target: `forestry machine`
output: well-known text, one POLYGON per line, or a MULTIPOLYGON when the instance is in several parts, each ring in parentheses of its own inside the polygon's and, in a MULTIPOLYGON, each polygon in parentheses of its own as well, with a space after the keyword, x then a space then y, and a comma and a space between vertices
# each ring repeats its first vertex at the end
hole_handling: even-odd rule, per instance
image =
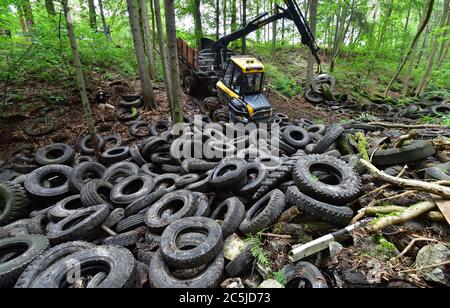
POLYGON ((216 42, 205 38, 201 39, 201 47, 199 52, 189 47, 183 40, 178 39, 179 56, 188 67, 191 74, 183 79, 184 86, 188 94, 193 94, 202 86, 206 86, 210 92, 217 96, 204 99, 204 103, 215 121, 229 121, 246 123, 250 122, 261 123, 272 122, 274 110, 267 98, 263 93, 264 75, 264 66, 256 57, 236 55, 228 47, 231 42, 240 39, 277 20, 286 19, 293 21, 301 35, 302 43, 309 47, 316 60, 319 73, 323 76, 321 68, 321 61, 318 55, 319 48, 316 43, 314 36, 295 0, 284 0, 286 8, 278 7, 271 13, 265 12, 253 19, 236 31, 221 38, 216 42))

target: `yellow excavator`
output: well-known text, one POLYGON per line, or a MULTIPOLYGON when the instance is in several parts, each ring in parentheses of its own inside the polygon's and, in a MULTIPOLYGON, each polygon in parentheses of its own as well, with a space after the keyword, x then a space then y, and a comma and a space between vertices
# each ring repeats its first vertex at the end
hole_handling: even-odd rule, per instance
POLYGON ((322 77, 321 61, 318 55, 319 48, 316 43, 314 36, 307 23, 295 0, 284 0, 286 7, 277 6, 272 14, 268 12, 261 14, 234 32, 221 38, 217 42, 204 38, 201 41, 200 51, 192 48, 183 40, 178 40, 179 57, 188 68, 183 79, 183 85, 187 94, 196 95, 203 87, 213 95, 203 101, 214 121, 228 121, 246 123, 252 122, 261 123, 272 122, 274 111, 269 101, 263 92, 264 86, 264 66, 256 57, 235 55, 227 46, 232 42, 242 38, 275 21, 286 18, 293 21, 300 33, 302 39, 302 43, 308 46, 315 58, 318 66, 318 72, 322 77))

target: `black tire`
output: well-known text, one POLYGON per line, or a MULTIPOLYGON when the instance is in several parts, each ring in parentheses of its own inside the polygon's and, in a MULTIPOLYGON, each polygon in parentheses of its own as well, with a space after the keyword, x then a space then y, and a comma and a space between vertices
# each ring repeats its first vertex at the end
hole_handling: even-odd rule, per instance
POLYGON ((98 163, 94 162, 84 162, 74 167, 69 177, 70 181, 70 185, 73 191, 78 192, 89 182, 95 179, 102 179, 103 176, 106 170, 104 166, 98 163))
POLYGON ((229 189, 238 184, 246 177, 247 171, 247 165, 246 161, 242 159, 233 158, 231 159, 227 159, 223 161, 217 166, 212 174, 210 181, 211 186, 216 189, 229 189))
POLYGON ((163 146, 167 145, 167 141, 163 138, 154 136, 149 138, 142 141, 141 144, 140 148, 142 152, 143 157, 147 159, 146 160, 150 161, 151 155, 157 151, 155 150, 157 150, 163 146))
POLYGON ((205 174, 201 176, 199 181, 186 186, 185 189, 188 190, 195 192, 208 193, 211 191, 210 186, 210 180, 212 173, 212 169, 205 174))
POLYGON ((441 105, 437 105, 432 107, 432 109, 431 109, 435 116, 439 117, 450 114, 450 106, 448 105, 443 104, 441 105))
POLYGON ((305 93, 305 97, 307 101, 313 104, 320 104, 325 102, 325 99, 323 98, 323 94, 318 94, 311 89, 310 89, 305 93))
POLYGON ((123 140, 121 136, 117 134, 113 134, 111 135, 103 136, 104 146, 103 148, 108 149, 122 146, 123 140))
POLYGON ((133 107, 129 109, 123 109, 123 108, 118 110, 118 117, 117 115, 118 120, 122 122, 126 122, 134 120, 138 118, 139 116, 139 110, 135 107, 133 107))
POLYGON ((74 167, 86 162, 92 162, 95 160, 92 157, 88 156, 79 156, 75 158, 73 165, 74 167))
POLYGON ((376 166, 383 167, 385 166, 402 165, 413 162, 419 161, 435 154, 435 149, 430 141, 423 140, 419 140, 409 144, 403 146, 399 148, 392 148, 384 150, 377 150, 373 155, 372 163, 376 166))
POLYGON ((172 124, 170 121, 164 120, 158 120, 160 121, 155 121, 150 124, 149 127, 149 131, 151 135, 156 136, 160 136, 164 133, 171 130, 172 124))
POLYGON ((345 204, 354 200, 360 195, 362 187, 361 180, 352 167, 342 160, 330 156, 322 155, 308 155, 299 160, 294 169, 293 176, 295 182, 301 192, 320 201, 336 204, 345 204), (313 172, 323 172, 332 175, 332 182, 328 183, 322 182, 313 172))
POLYGON ((28 209, 29 203, 25 190, 18 184, 14 184, 10 182, 2 182, 0 185, 0 226, 5 225, 20 218, 27 213, 28 209))
POLYGON ((41 117, 43 118, 38 118, 28 121, 25 126, 23 130, 23 132, 27 135, 31 137, 38 137, 43 136, 49 134, 54 131, 55 127, 55 123, 52 117, 41 117), (44 128, 46 129, 40 130, 36 130, 36 127, 41 124, 45 124, 48 126, 44 128))
POLYGON ((129 205, 125 208, 125 213, 126 217, 128 217, 136 214, 140 212, 153 204, 166 194, 166 190, 155 190, 155 191, 135 201, 129 205))
POLYGON ((123 180, 123 179, 134 175, 138 175, 140 173, 140 169, 139 166, 131 162, 119 162, 107 168, 103 176, 103 180, 108 182, 112 184, 116 184, 119 180, 123 180))
POLYGON ((298 287, 307 288, 328 288, 326 280, 318 268, 312 264, 307 262, 298 262, 295 264, 290 264, 285 266, 283 270, 284 274, 286 288, 300 288, 298 287))
POLYGON ((249 209, 246 215, 239 228, 243 234, 254 234, 267 228, 271 226, 281 214, 285 207, 285 196, 280 190, 276 189, 265 196, 249 209))
POLYGON ((133 136, 140 138, 146 137, 150 135, 151 135, 150 129, 147 127, 149 126, 148 122, 144 121, 137 121, 130 127, 130 131, 133 136), (141 127, 145 127, 146 129, 145 131, 141 132, 140 129, 141 127))
POLYGON ((432 167, 425 170, 425 179, 439 180, 442 181, 449 181, 450 179, 450 163, 446 163, 448 164, 443 164, 432 167))
POLYGON ((35 170, 29 175, 24 184, 24 186, 27 192, 36 197, 45 198, 62 198, 70 192, 69 183, 69 178, 73 168, 68 166, 62 165, 48 165, 35 170), (56 179, 57 181, 54 187, 47 188, 43 186, 44 182, 51 179, 56 179))
POLYGON ((120 147, 115 147, 107 150, 101 154, 101 160, 103 163, 110 164, 121 162, 131 157, 130 150, 128 146, 122 146, 120 147))
POLYGON ((140 152, 139 147, 136 145, 134 145, 129 148, 131 157, 136 164, 140 167, 146 164, 147 162, 143 157, 140 152))
POLYGON ((111 205, 112 203, 110 198, 111 190, 113 189, 113 185, 105 181, 101 180, 93 180, 87 184, 81 189, 80 194, 82 203, 86 207, 94 206, 100 204, 106 204, 111 205))
POLYGON ((118 223, 124 219, 125 219, 125 210, 121 208, 117 208, 112 211, 103 223, 103 227, 104 226, 110 229, 114 229, 114 228, 118 223))
POLYGON ((152 177, 144 175, 135 175, 127 178, 120 183, 114 186, 111 192, 110 198, 113 203, 123 205, 127 205, 141 198, 149 193, 154 189, 155 182, 152 177))
POLYGON ((310 141, 311 140, 308 132, 304 129, 300 127, 296 126, 288 126, 283 132, 283 140, 296 149, 300 149, 305 147, 310 141))
POLYGON ((187 159, 183 161, 182 165, 182 169, 187 173, 203 173, 213 169, 217 167, 219 163, 215 162, 209 162, 199 159, 187 159))
POLYGON ((253 263, 255 259, 251 251, 250 247, 247 246, 236 258, 229 262, 227 266, 225 268, 226 273, 231 277, 234 278, 234 277, 238 277, 246 271, 253 263))
POLYGON ((265 166, 260 163, 252 163, 248 164, 247 169, 247 183, 238 190, 237 194, 243 196, 250 196, 254 194, 261 186, 263 182, 267 177, 269 172, 265 166))
POLYGON ((188 217, 175 221, 166 228, 161 237, 161 241, 160 245, 162 254, 166 264, 175 268, 188 269, 192 269, 211 262, 220 254, 223 246, 223 239, 221 227, 213 219, 202 217, 188 217), (191 249, 187 248, 182 249, 176 244, 181 234, 185 235, 189 234, 189 230, 192 233, 199 233, 207 236, 205 240, 200 242, 200 244, 191 249))
POLYGON ((224 259, 221 253, 216 257, 212 263, 204 266, 208 267, 201 272, 201 273, 194 277, 187 279, 180 279, 175 277, 171 272, 169 266, 165 263, 160 249, 152 259, 149 269, 149 279, 150 283, 153 288, 217 288, 221 282, 224 266, 224 259))
POLYGON ((50 224, 47 236, 50 241, 53 245, 71 241, 87 239, 91 235, 93 231, 99 228, 109 215, 110 211, 108 205, 99 205, 90 207, 80 211, 75 214, 68 217, 55 224, 50 224))
POLYGON ((194 216, 197 209, 195 202, 195 198, 192 192, 185 190, 178 190, 166 195, 151 206, 145 215, 145 223, 149 228, 150 231, 161 234, 168 225, 182 218, 194 216), (168 216, 162 217, 162 214, 167 210, 172 210, 175 206, 178 211, 168 216))
POLYGON ((123 96, 121 97, 121 101, 119 102, 119 106, 126 108, 130 108, 134 107, 138 108, 142 105, 141 96, 136 96, 132 95, 134 96, 123 96))
POLYGON ((142 230, 133 230, 128 232, 111 236, 107 238, 102 241, 102 244, 106 245, 121 246, 119 247, 131 248, 135 246, 140 240, 141 236, 143 235, 142 230))
POLYGON ((115 246, 101 246, 88 249, 90 250, 79 251, 59 260, 47 269, 37 276, 31 286, 33 288, 67 288, 71 286, 67 281, 67 277, 76 270, 76 266, 82 269, 81 276, 96 276, 91 272, 107 272, 107 276, 95 287, 100 288, 130 288, 134 286, 136 279, 136 267, 135 260, 131 252, 124 248, 115 246), (77 260, 76 264, 72 260, 77 260), (82 271, 86 268, 86 272, 82 271))
POLYGON ((63 165, 72 165, 75 157, 75 153, 74 149, 70 146, 66 144, 60 143, 55 143, 57 144, 52 144, 44 147, 36 151, 35 156, 35 161, 42 166, 58 164, 63 165))
POLYGON ((339 137, 343 134, 345 130, 342 126, 338 125, 334 125, 330 127, 328 131, 325 135, 316 145, 312 152, 312 154, 322 154, 326 152, 330 147, 330 146, 336 142, 339 137))
POLYGON ((193 192, 197 209, 193 216, 196 217, 209 217, 211 209, 210 208, 210 203, 207 195, 203 193, 199 192, 193 192))
POLYGON ((21 275, 15 284, 15 288, 30 288, 32 284, 36 277, 52 265, 65 257, 77 252, 82 251, 93 248, 92 244, 85 242, 69 242, 51 248, 47 250, 33 261, 30 264, 21 275))
POLYGON ((311 125, 306 128, 307 132, 311 134, 315 134, 324 135, 326 133, 326 129, 327 129, 325 125, 321 124, 317 125, 311 125))
POLYGON ((197 78, 194 76, 186 76, 183 81, 183 86, 186 93, 187 94, 193 96, 195 96, 197 93, 200 87, 198 78, 197 78))
POLYGON ((156 165, 170 164, 175 162, 173 158, 171 156, 169 152, 158 152, 151 155, 151 162, 155 164, 156 165))
POLYGON ((46 237, 37 235, 24 235, 0 240, 0 253, 2 256, 11 255, 0 264, 0 288, 8 288, 14 286, 14 285, 19 277, 28 265, 45 251, 49 246, 49 242, 46 237))
POLYGON ((176 174, 166 173, 155 177, 154 182, 154 189, 157 190, 162 189, 169 193, 175 190, 176 190, 176 184, 175 186, 176 180, 180 177, 176 174))
MULTIPOLYGON (((93 150, 92 140, 90 135, 86 135, 88 136, 83 137, 80 143, 81 152, 84 154, 89 155, 95 154, 94 153, 94 148, 93 150)), ((97 140, 100 151, 104 146, 105 145, 103 137, 101 135, 97 135, 97 140)))
POLYGON ((179 177, 175 180, 175 186, 179 189, 183 188, 188 185, 192 184, 196 182, 200 179, 200 175, 194 173, 190 173, 179 177))
POLYGON ((48 222, 47 216, 41 215, 40 216, 36 216, 30 219, 28 226, 27 224, 28 233, 32 235, 45 235, 45 228, 48 222))
POLYGON ((140 214, 133 215, 126 218, 120 221, 116 226, 115 231, 118 233, 123 233, 136 229, 141 226, 145 225, 145 214, 143 213, 138 213, 140 214))
POLYGON ((221 221, 220 225, 222 229, 223 238, 225 239, 234 233, 239 230, 240 225, 244 219, 245 215, 245 207, 243 203, 237 198, 233 197, 226 200, 219 205, 210 216, 212 219, 221 221))
POLYGON ((348 207, 338 206, 333 205, 316 200, 300 192, 300 190, 294 186, 289 188, 286 195, 288 204, 294 205, 298 207, 301 212, 304 212, 317 218, 334 224, 341 225, 348 225, 348 224, 354 216, 354 213, 352 209, 348 207))
POLYGON ((73 215, 86 208, 81 199, 80 195, 75 195, 66 198, 60 201, 53 206, 48 212, 48 217, 52 222, 56 223, 72 215, 73 215))

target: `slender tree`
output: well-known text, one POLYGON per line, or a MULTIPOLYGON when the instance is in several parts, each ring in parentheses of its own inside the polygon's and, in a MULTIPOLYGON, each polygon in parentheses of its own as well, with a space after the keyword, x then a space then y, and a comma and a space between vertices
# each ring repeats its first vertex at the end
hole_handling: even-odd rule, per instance
POLYGON ((216 0, 215 7, 215 17, 216 35, 216 40, 219 40, 220 36, 220 0, 216 0))
POLYGON ((76 75, 77 82, 79 89, 83 107, 84 119, 87 125, 94 149, 94 153, 98 161, 100 158, 100 153, 95 127, 94 121, 87 94, 84 75, 83 73, 80 56, 78 50, 75 32, 74 33, 73 21, 70 8, 68 4, 68 0, 62 0, 63 9, 66 21, 66 25, 72 52, 73 61, 76 75))
POLYGON ((173 115, 174 115, 173 122, 180 123, 184 122, 183 121, 182 93, 180 78, 180 71, 179 66, 177 44, 175 15, 174 0, 165 0, 164 3, 165 7, 166 25, 166 31, 168 47, 169 59, 169 66, 170 78, 171 82, 173 115))
POLYGON ((88 0, 89 14, 90 28, 96 30, 97 28, 97 18, 95 5, 94 0, 88 0))
POLYGON ((146 0, 139 0, 141 5, 141 11, 140 9, 143 28, 143 37, 145 44, 147 54, 148 64, 148 68, 150 75, 151 79, 155 79, 155 64, 153 52, 153 47, 152 36, 150 28, 149 15, 146 0))
MULTIPOLYGON (((247 21, 247 0, 242 0, 242 23, 245 25, 247 21)), ((242 53, 245 54, 247 53, 246 41, 246 37, 244 36, 242 39, 242 53)))
POLYGON ((192 12, 194 19, 195 31, 195 35, 197 43, 198 48, 200 49, 201 47, 201 40, 203 37, 203 31, 202 18, 200 10, 201 4, 201 0, 191 0, 193 1, 192 6, 192 12))
POLYGON ((414 48, 416 45, 420 37, 428 23, 430 19, 433 9, 435 2, 435 0, 427 0, 426 9, 426 13, 424 18, 418 28, 417 32, 405 57, 400 64, 392 79, 388 85, 384 93, 384 96, 387 96, 393 84, 400 74, 404 67, 407 61, 413 52, 414 48))
POLYGON ((98 0, 100 13, 102 23, 103 31, 107 39, 111 42, 112 40, 111 35, 109 30, 109 26, 107 25, 106 18, 104 12, 103 4, 103 0, 98 0))
POLYGON ((48 14, 52 16, 56 15, 55 7, 54 4, 53 0, 45 0, 45 6, 48 14))
MULTIPOLYGON (((318 0, 311 0, 310 5, 310 16, 309 20, 312 33, 314 34, 316 33, 317 19, 318 0)), ((307 75, 307 85, 308 85, 312 82, 314 73, 314 69, 315 59, 310 50, 308 54, 307 75)))
POLYGON ((238 26, 237 25, 237 4, 236 0, 231 0, 231 30, 232 32, 236 31, 238 26))
POLYGON ((28 30, 28 32, 33 32, 34 26, 34 18, 32 9, 31 4, 29 0, 24 0, 23 3, 23 9, 24 15, 28 30))
POLYGON ((222 14, 223 24, 223 35, 225 36, 227 33, 227 14, 228 10, 227 3, 228 0, 222 0, 223 8, 222 14))
POLYGON ((147 64, 144 46, 140 30, 139 23, 138 11, 137 9, 136 0, 127 0, 127 6, 134 46, 139 71, 143 94, 143 102, 145 106, 149 109, 156 109, 156 104, 150 75, 147 64))

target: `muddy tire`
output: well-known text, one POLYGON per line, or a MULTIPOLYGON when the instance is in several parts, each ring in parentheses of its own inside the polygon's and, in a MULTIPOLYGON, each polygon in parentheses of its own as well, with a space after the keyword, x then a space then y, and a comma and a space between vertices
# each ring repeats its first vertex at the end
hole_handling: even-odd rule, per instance
POLYGON ((225 268, 226 273, 231 277, 238 277, 246 271, 253 263, 255 259, 251 251, 250 247, 246 247, 243 252, 240 253, 234 260, 230 261, 226 267, 225 268))
POLYGON ((261 186, 263 182, 267 177, 269 173, 266 167, 260 163, 250 163, 247 167, 247 180, 245 185, 240 188, 237 194, 243 196, 250 196, 254 194, 261 186))
POLYGON ((69 185, 69 178, 73 168, 68 166, 62 165, 48 165, 35 170, 29 175, 24 184, 25 190, 33 196, 41 198, 61 198, 68 194, 70 190, 69 185), (48 188, 43 186, 44 181, 49 181, 56 178, 57 181, 56 186, 48 188))
POLYGON ((78 192, 89 182, 95 179, 101 179, 106 169, 103 165, 95 162, 84 162, 74 167, 69 177, 70 181, 70 185, 73 191, 78 192))
POLYGON ((285 279, 285 286, 288 288, 301 288, 299 287, 308 288, 329 288, 324 277, 317 267, 310 263, 306 262, 298 262, 295 264, 290 264, 286 266, 283 270, 285 279))
POLYGON ((314 91, 311 89, 309 89, 305 94, 305 99, 309 102, 313 104, 320 104, 325 102, 325 100, 323 96, 323 94, 318 94, 314 91))
POLYGON ((337 206, 319 201, 312 198, 300 192, 300 190, 294 186, 289 188, 286 195, 288 204, 290 204, 298 207, 301 212, 304 212, 317 218, 334 224, 341 225, 348 225, 348 224, 354 216, 354 212, 351 208, 343 206, 337 206))
POLYGON ((326 152, 338 139, 344 132, 345 130, 342 126, 338 125, 334 125, 330 127, 328 131, 324 136, 316 145, 312 151, 312 154, 322 154, 326 152))
POLYGON ((80 193, 82 203, 86 207, 94 206, 100 204, 106 204, 111 205, 112 203, 110 198, 110 194, 113 187, 113 185, 105 181, 101 180, 93 180, 87 184, 83 187, 80 193))
POLYGON ((60 143, 55 143, 57 144, 52 144, 44 147, 36 151, 35 156, 35 161, 42 166, 58 164, 63 165, 72 165, 75 157, 75 153, 74 149, 70 146, 66 144, 60 143))
POLYGON ((254 234, 267 228, 271 226, 281 214, 285 207, 285 196, 280 190, 276 189, 265 196, 249 209, 244 219, 239 228, 243 234, 254 234))
POLYGON ((293 174, 294 181, 298 187, 303 193, 320 201, 336 204, 345 204, 354 200, 359 196, 362 186, 360 178, 350 166, 342 160, 332 157, 324 155, 308 155, 299 160, 294 169, 293 174), (328 184, 321 181, 312 173, 314 171, 330 173, 337 181, 337 183, 328 184))
POLYGON ((48 117, 44 118, 38 118, 28 121, 25 126, 23 130, 23 131, 27 136, 34 137, 38 137, 43 136, 49 134, 54 131, 55 127, 55 123, 53 119, 54 118, 48 117), (46 124, 47 126, 42 130, 36 130, 37 126, 41 124, 46 124))
MULTIPOLYGON (((84 154, 89 155, 95 154, 94 153, 94 148, 93 150, 92 140, 90 135, 86 135, 88 136, 83 137, 80 143, 81 152, 84 154)), ((97 135, 97 140, 100 151, 104 146, 105 145, 103 137, 101 135, 97 135)))
POLYGON ((399 148, 394 148, 383 150, 377 150, 373 155, 373 159, 372 161, 375 166, 381 166, 379 167, 398 165, 403 165, 412 162, 419 161, 435 154, 435 150, 431 142, 424 140, 419 140, 409 144, 403 146, 399 148))
POLYGON ((41 255, 49 246, 49 240, 43 236, 35 235, 23 235, 17 237, 0 240, 0 251, 2 256, 9 254, 14 254, 0 264, 0 288, 7 288, 12 287, 28 265, 35 259, 41 255))
POLYGON ((138 228, 139 227, 144 225, 145 223, 145 214, 143 213, 138 213, 138 214, 130 216, 120 221, 116 226, 115 231, 120 234, 120 233, 124 233, 138 228))
POLYGON ((234 233, 239 230, 240 225, 244 219, 245 215, 245 207, 243 203, 237 198, 232 197, 226 200, 219 205, 214 211, 211 215, 211 218, 215 220, 221 220, 220 225, 222 229, 223 238, 225 239, 234 233))
POLYGON ((135 201, 129 205, 125 208, 125 213, 126 217, 128 217, 136 214, 140 212, 153 204, 166 194, 167 193, 163 190, 155 190, 155 191, 135 201))
POLYGON ((127 205, 143 197, 152 191, 154 187, 154 179, 148 176, 135 175, 127 178, 120 183, 114 186, 111 192, 110 198, 113 203, 118 204, 127 205))
POLYGON ((121 162, 131 157, 130 151, 128 146, 123 146, 119 147, 115 147, 107 150, 101 154, 101 158, 100 158, 103 163, 110 164, 121 162))
POLYGON ((22 217, 28 211, 29 201, 26 194, 25 190, 20 185, 9 182, 2 182, 0 185, 0 202, 3 206, 0 210, 0 226, 5 225, 22 217))
POLYGON ((75 195, 66 198, 60 201, 53 206, 48 212, 48 217, 52 222, 56 223, 68 217, 77 213, 85 208, 85 206, 82 202, 80 195, 75 195))
POLYGON ((226 159, 216 167, 211 177, 210 182, 211 186, 217 189, 229 189, 242 181, 242 179, 246 178, 247 170, 247 163, 242 159, 226 159))
POLYGON ((296 149, 299 149, 303 148, 309 143, 311 139, 308 132, 304 129, 300 127, 296 126, 288 126, 283 132, 283 140, 296 149))
POLYGON ((183 86, 186 93, 187 94, 193 96, 197 94, 199 90, 200 84, 198 78, 197 78, 193 76, 186 76, 184 79, 183 86))

